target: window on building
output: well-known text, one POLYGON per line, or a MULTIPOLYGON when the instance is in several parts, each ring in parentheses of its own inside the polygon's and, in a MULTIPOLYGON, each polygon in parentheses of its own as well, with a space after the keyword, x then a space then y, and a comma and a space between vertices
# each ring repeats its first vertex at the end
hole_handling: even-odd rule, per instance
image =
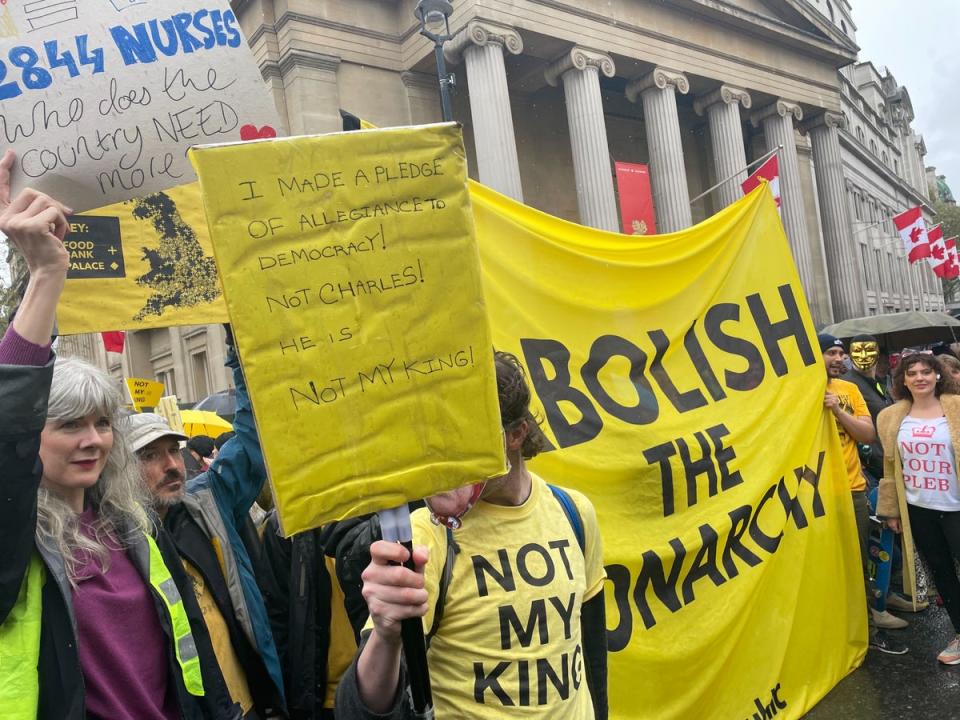
POLYGON ((878 149, 875 140, 871 139, 869 143, 870 152, 875 155, 877 154, 878 149))
POLYGON ((869 261, 868 249, 865 243, 860 243, 860 253, 863 276, 866 281, 868 290, 875 289, 875 284, 873 280, 873 273, 869 261))
POLYGON ((177 394, 175 379, 175 370, 171 368, 167 370, 157 372, 155 376, 157 382, 164 384, 164 395, 167 396, 177 394))
POLYGON ((886 151, 882 151, 882 161, 885 165, 889 165, 889 159, 888 155, 886 151))
POLYGON ((191 355, 191 363, 196 399, 198 401, 209 395, 209 385, 206 352, 201 351, 191 355))
POLYGON ((900 173, 900 169, 899 160, 896 158, 894 158, 894 168, 895 172, 899 177, 900 173))
POLYGON ((882 258, 882 251, 878 248, 874 248, 874 253, 876 265, 878 282, 877 286, 880 291, 884 292, 888 290, 888 285, 886 281, 886 276, 884 269, 882 258))
POLYGON ((865 135, 862 127, 858 126, 856 128, 856 137, 860 143, 865 143, 865 135))
POLYGON ((843 33, 846 34, 848 33, 848 29, 844 20, 841 20, 841 28, 843 33))
POLYGON ((831 22, 835 22, 835 12, 831 2, 828 0, 826 4, 828 12, 831 22))

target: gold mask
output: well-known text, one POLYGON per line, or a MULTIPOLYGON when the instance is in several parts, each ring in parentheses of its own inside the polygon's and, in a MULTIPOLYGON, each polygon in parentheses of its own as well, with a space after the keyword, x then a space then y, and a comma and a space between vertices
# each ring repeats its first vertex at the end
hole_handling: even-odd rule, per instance
POLYGON ((873 341, 860 341, 851 343, 849 355, 854 365, 861 371, 867 371, 875 366, 878 361, 879 353, 878 344, 873 341))

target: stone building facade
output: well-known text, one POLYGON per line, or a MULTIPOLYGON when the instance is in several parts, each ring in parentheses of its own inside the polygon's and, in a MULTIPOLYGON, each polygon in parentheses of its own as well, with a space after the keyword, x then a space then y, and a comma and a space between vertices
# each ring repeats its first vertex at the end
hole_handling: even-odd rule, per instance
MULTIPOLYGON (((930 308, 941 302, 934 287, 916 276, 912 296, 881 269, 873 280, 876 245, 896 256, 887 227, 860 225, 922 192, 908 181, 915 161, 906 157, 914 142, 906 112, 894 122, 892 94, 880 82, 885 111, 872 95, 854 124, 845 119, 870 89, 860 68, 847 0, 455 0, 451 28, 458 33, 445 47, 449 68, 457 75, 454 116, 463 125, 472 176, 497 190, 551 214, 594 227, 620 230, 611 161, 649 163, 659 233, 681 230, 710 216, 737 198, 746 165, 779 146, 784 224, 815 321, 820 324, 909 302, 930 308), (855 135, 860 126, 900 167, 884 168, 855 135), (863 159, 850 160, 851 147, 862 151, 863 159), (876 199, 861 208, 856 197, 876 199)), ((432 43, 420 36, 412 0, 234 0, 236 12, 289 134, 319 133, 340 130, 340 107, 381 126, 438 122, 441 113, 432 43)), ((115 374, 169 377, 182 401, 199 401, 204 376, 208 390, 224 388, 228 378, 217 361, 222 354, 219 329, 191 328, 134 333, 122 358, 110 357, 115 374)))
MULTIPOLYGON (((907 208, 930 203, 924 159, 926 148, 922 137, 915 133, 911 125, 915 117, 908 90, 899 85, 889 70, 879 70, 870 60, 847 65, 839 71, 842 116, 840 143, 850 231, 849 240, 856 253, 855 272, 846 273, 830 267, 828 274, 832 283, 845 282, 849 288, 850 310, 837 318, 911 310, 941 310, 945 307, 941 284, 929 267, 921 263, 911 265, 890 218, 907 208)), ((848 0, 807 0, 855 43, 856 29, 848 0)), ((928 226, 937 222, 928 206, 924 211, 928 226)))

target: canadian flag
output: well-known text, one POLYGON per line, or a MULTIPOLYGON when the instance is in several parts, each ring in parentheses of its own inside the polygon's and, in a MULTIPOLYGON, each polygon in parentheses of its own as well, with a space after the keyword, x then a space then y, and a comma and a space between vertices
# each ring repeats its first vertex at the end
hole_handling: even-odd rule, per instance
POLYGON ((960 278, 960 258, 957 251, 957 236, 944 240, 948 256, 948 267, 945 279, 953 279, 960 278))
POLYGON ((927 234, 930 250, 930 254, 927 260, 937 277, 945 278, 949 270, 950 260, 943 236, 942 228, 942 224, 937 224, 928 230, 927 234))
POLYGON ((926 228, 920 207, 915 207, 891 218, 903 242, 907 252, 909 262, 913 263, 921 259, 930 257, 930 247, 928 241, 926 228))
POLYGON ((779 182, 779 169, 778 156, 774 154, 746 179, 741 185, 742 190, 745 195, 754 190, 760 183, 762 179, 767 181, 774 198, 778 210, 782 218, 781 201, 782 203, 779 182))

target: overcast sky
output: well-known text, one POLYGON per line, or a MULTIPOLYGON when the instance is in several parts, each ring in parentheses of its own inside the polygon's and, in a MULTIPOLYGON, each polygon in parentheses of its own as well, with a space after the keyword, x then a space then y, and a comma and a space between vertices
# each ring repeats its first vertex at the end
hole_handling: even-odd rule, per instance
POLYGON ((938 174, 944 174, 955 196, 960 190, 960 149, 958 119, 960 115, 960 60, 958 54, 960 19, 960 0, 852 0, 853 18, 857 28, 857 41, 861 48, 860 61, 873 61, 876 67, 887 66, 899 84, 908 88, 916 117, 912 127, 924 136, 928 153, 924 164, 937 167, 938 174))

